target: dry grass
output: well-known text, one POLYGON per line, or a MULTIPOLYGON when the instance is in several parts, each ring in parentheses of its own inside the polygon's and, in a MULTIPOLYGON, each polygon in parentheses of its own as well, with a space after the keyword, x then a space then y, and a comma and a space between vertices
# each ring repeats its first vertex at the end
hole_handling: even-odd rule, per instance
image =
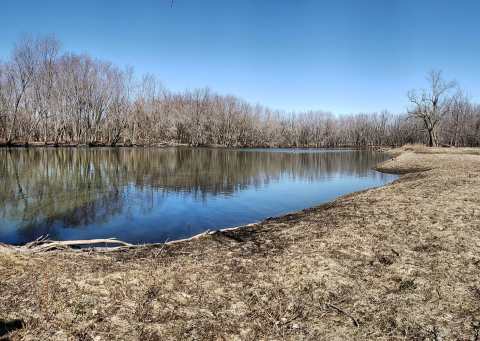
POLYGON ((32 255, 20 254, 0 254, 0 320, 22 319, 24 326, 9 333, 12 340, 63 339, 92 340, 237 340, 279 339, 334 340, 338 339, 419 340, 479 340, 480 324, 480 157, 448 149, 436 154, 402 150, 400 156, 379 166, 384 171, 409 173, 391 185, 346 196, 325 205, 237 230, 219 233, 191 241, 165 246, 153 246, 112 253, 58 251, 32 255))
POLYGON ((447 148, 441 147, 428 147, 423 144, 407 144, 402 147, 391 150, 389 152, 397 154, 403 152, 413 152, 421 154, 463 154, 480 155, 480 148, 476 148, 464 147, 460 148, 452 147, 447 148))

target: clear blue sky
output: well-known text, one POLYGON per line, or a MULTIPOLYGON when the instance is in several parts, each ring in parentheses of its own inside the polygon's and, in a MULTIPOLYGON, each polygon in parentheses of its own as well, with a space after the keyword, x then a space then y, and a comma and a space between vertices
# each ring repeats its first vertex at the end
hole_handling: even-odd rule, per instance
POLYGON ((424 74, 431 68, 443 69, 446 77, 456 79, 476 101, 480 93, 480 0, 330 0, 174 0, 172 8, 169 0, 87 0, 77 1, 55 0, 3 0, 0 9, 0 58, 6 59, 14 42, 22 33, 41 34, 54 33, 63 43, 64 49, 88 53, 95 57, 112 61, 120 66, 131 65, 139 74, 149 72, 158 76, 168 88, 175 90, 205 86, 224 94, 233 94, 255 103, 259 102, 273 108, 289 110, 320 109, 341 113, 383 110, 402 111, 406 105, 406 93, 410 88, 424 86, 424 74))

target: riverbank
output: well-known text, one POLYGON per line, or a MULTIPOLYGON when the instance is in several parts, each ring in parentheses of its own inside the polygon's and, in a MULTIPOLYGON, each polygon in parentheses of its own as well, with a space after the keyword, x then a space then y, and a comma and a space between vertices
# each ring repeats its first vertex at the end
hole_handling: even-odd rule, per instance
POLYGON ((136 148, 159 147, 189 147, 189 144, 170 142, 159 143, 145 144, 133 144, 117 143, 113 144, 93 142, 87 143, 70 143, 40 142, 20 142, 8 143, 0 141, 0 148, 136 148))
POLYGON ((401 178, 390 185, 345 196, 327 204, 239 229, 210 234, 189 241, 108 252, 56 251, 36 254, 0 253, 0 321, 20 320, 24 323, 11 322, 11 339, 155 340, 160 339, 397 339, 474 339, 480 332, 480 159, 477 149, 421 149, 408 147, 393 151, 397 157, 378 166, 379 170, 403 174, 401 178))
POLYGON ((84 143, 70 143, 40 142, 29 142, 31 143, 21 142, 7 143, 4 141, 0 141, 0 148, 167 148, 178 147, 201 148, 235 149, 253 149, 257 148, 266 149, 273 149, 277 148, 284 149, 357 149, 361 150, 365 149, 372 150, 386 149, 387 147, 383 146, 369 145, 360 146, 352 145, 324 146, 316 146, 312 145, 308 146, 280 145, 229 145, 213 144, 191 145, 186 143, 172 142, 162 142, 146 144, 120 143, 111 144, 98 142, 84 143))

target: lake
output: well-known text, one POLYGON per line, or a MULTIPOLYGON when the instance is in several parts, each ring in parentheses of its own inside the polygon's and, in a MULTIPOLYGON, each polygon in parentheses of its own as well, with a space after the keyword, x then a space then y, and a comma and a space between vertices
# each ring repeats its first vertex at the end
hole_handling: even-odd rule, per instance
POLYGON ((112 237, 132 243, 162 242, 189 237, 204 231, 247 224, 327 202, 348 193, 382 185, 394 180, 398 176, 379 173, 371 169, 389 156, 375 151, 308 149, 249 149, 169 148, 5 148, 0 150, 0 242, 15 244, 27 243, 45 234, 55 240, 86 239, 112 237))

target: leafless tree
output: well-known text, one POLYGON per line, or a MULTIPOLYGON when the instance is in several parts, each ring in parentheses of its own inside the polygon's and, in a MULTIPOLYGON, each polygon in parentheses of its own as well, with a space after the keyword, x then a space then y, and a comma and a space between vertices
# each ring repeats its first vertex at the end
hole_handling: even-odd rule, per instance
POLYGON ((6 125, 6 140, 7 144, 12 143, 16 137, 19 126, 19 118, 22 101, 26 97, 26 93, 32 82, 37 64, 34 42, 30 37, 24 37, 19 43, 15 45, 10 62, 6 64, 5 69, 7 79, 5 89, 6 96, 9 109, 7 113, 6 125))
POLYGON ((424 124, 424 128, 428 135, 428 144, 430 147, 438 145, 437 129, 438 125, 448 112, 452 103, 451 91, 457 87, 455 82, 448 82, 443 79, 441 71, 433 70, 427 74, 427 80, 429 83, 429 88, 418 91, 413 90, 408 93, 409 102, 414 106, 409 112, 411 116, 421 120, 424 124))

